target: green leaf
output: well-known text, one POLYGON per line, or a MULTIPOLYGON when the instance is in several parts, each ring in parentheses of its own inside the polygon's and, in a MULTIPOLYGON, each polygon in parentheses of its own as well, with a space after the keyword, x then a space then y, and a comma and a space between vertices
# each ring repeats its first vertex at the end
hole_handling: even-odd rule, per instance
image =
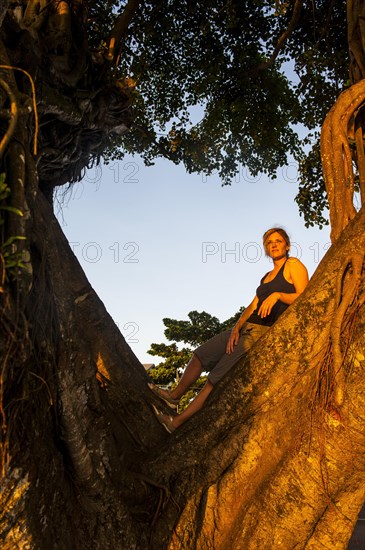
POLYGON ((2 245, 4 249, 12 244, 16 241, 21 240, 26 240, 26 237, 22 236, 15 236, 8 238, 4 243, 3 245, 2 245))
POLYGON ((3 206, 0 206, 0 209, 4 210, 9 211, 18 215, 22 217, 24 215, 22 211, 14 207, 5 205, 1 205, 3 206))

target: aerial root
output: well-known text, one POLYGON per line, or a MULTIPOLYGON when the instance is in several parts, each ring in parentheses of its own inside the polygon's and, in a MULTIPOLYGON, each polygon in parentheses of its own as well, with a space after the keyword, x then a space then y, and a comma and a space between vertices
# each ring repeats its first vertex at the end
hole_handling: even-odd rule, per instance
MULTIPOLYGON (((8 85, 4 80, 0 79, 0 84, 6 92, 11 102, 10 113, 11 114, 10 123, 9 127, 3 139, 0 144, 0 159, 1 159, 8 144, 14 132, 17 120, 19 109, 14 95, 11 89, 8 85), (12 133, 10 135, 10 127, 12 124, 12 118, 14 118, 14 113, 12 116, 12 109, 16 107, 16 116, 14 124, 14 129, 12 129, 12 133), (2 143, 5 137, 7 140, 3 148, 2 143), (14 101, 15 105, 12 105, 14 101), (9 139, 7 139, 8 135, 9 139)), ((32 77, 26 70, 16 67, 9 65, 0 65, 0 69, 3 70, 17 71, 23 73, 29 80, 31 86, 32 94, 32 102, 35 126, 34 138, 33 143, 33 153, 35 157, 37 154, 37 145, 39 126, 37 105, 36 100, 36 96, 35 85, 32 77)))
POLYGON ((341 334, 345 317, 350 313, 349 308, 353 305, 358 306, 359 290, 364 259, 364 254, 354 254, 346 259, 342 269, 337 278, 336 295, 337 308, 332 321, 330 331, 330 338, 332 350, 332 357, 334 373, 334 402, 337 407, 341 407, 344 401, 345 383, 345 372, 343 367, 344 355, 341 345, 341 334))
POLYGON ((338 275, 336 283, 334 313, 330 328, 330 333, 327 342, 323 347, 320 358, 318 358, 318 367, 315 385, 315 398, 312 405, 312 415, 317 407, 322 412, 326 411, 335 421, 343 421, 341 409, 344 400, 346 383, 346 373, 344 367, 344 361, 350 344, 352 332, 359 308, 365 303, 365 290, 361 284, 361 278, 365 254, 354 254, 346 258, 338 275))
POLYGON ((9 143, 15 131, 17 123, 18 117, 18 108, 15 96, 9 85, 2 79, 0 79, 0 86, 6 93, 10 102, 9 115, 9 124, 7 130, 2 138, 0 142, 0 161, 3 157, 9 143))
MULTIPOLYGON (((324 121, 321 133, 321 156, 325 183, 330 209, 331 229, 331 241, 335 241, 349 221, 357 214, 353 202, 355 187, 355 176, 353 168, 353 158, 350 144, 359 142, 360 135, 357 129, 361 121, 363 108, 365 103, 365 78, 341 94, 324 121)), ((357 155, 361 157, 361 149, 357 148, 357 155)), ((361 193, 365 192, 364 185, 360 187, 361 193)), ((364 201, 363 195, 360 200, 364 201)))

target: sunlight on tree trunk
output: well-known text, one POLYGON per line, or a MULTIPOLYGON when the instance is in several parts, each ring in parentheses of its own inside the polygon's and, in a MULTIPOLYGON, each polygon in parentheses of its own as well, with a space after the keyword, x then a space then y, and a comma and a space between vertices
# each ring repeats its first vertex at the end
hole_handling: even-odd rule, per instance
MULTIPOLYGON (((326 548, 345 549, 365 496, 363 481, 365 464, 363 452, 365 436, 361 411, 365 403, 365 394, 362 382, 365 363, 364 351, 364 301, 355 299, 342 322, 343 329, 352 322, 350 339, 343 366, 346 373, 345 403, 340 410, 335 403, 336 373, 331 356, 331 327, 328 320, 338 308, 336 282, 325 275, 339 270, 348 253, 365 246, 364 215, 359 215, 328 254, 304 294, 262 341, 259 349, 253 349, 247 361, 231 376, 208 417, 209 428, 216 433, 214 450, 209 445, 206 457, 190 466, 199 472, 199 490, 192 488, 168 548, 295 548, 317 548, 321 544, 326 548), (222 424, 231 426, 229 435, 222 428, 222 424)), ((196 437, 206 452, 207 426, 201 429, 195 424, 196 437)), ((186 452, 184 465, 188 469, 190 455, 186 452)), ((176 484, 176 472, 168 472, 174 479, 176 484)), ((180 486, 182 492, 187 489, 182 482, 180 486)), ((363 296, 363 282, 359 294, 363 296)))

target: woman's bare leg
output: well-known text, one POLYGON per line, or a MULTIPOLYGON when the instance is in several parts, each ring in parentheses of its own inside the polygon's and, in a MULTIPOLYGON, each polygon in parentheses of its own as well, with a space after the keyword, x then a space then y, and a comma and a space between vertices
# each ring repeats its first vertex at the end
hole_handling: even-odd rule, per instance
POLYGON ((191 359, 185 369, 183 374, 176 387, 170 392, 170 396, 174 399, 180 399, 187 391, 194 382, 200 377, 202 370, 202 366, 200 360, 194 353, 191 359))
POLYGON ((202 366, 200 361, 194 353, 191 359, 186 367, 182 376, 177 385, 173 390, 169 391, 170 390, 159 389, 159 393, 166 397, 166 398, 170 397, 173 399, 179 400, 187 391, 194 382, 200 377, 202 370, 202 366))
POLYGON ((172 425, 176 428, 180 426, 187 420, 202 408, 206 400, 214 387, 208 380, 202 389, 183 412, 178 415, 173 417, 172 425))

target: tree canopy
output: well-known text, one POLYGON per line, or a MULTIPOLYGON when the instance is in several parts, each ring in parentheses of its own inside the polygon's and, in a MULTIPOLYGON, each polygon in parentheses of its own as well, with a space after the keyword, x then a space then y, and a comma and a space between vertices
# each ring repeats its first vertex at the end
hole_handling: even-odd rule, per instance
POLYGON ((335 98, 349 84, 347 35, 343 22, 346 16, 346 2, 316 1, 315 10, 310 2, 275 3, 270 1, 254 2, 188 2, 142 3, 123 42, 120 68, 124 75, 130 75, 136 86, 133 107, 135 124, 121 140, 123 150, 141 154, 147 163, 161 155, 177 163, 182 161, 188 171, 218 172, 224 184, 229 184, 241 166, 247 166, 253 175, 263 171, 275 179, 277 168, 286 164, 291 156, 298 162, 300 171, 300 188, 297 201, 307 224, 323 225, 326 202, 319 155, 319 129, 335 98))
POLYGON ((35 78, 41 79, 39 110, 39 145, 42 151, 37 167, 43 189, 77 181, 82 177, 85 167, 98 160, 123 156, 124 152, 140 154, 148 165, 161 155, 176 163, 183 162, 188 172, 218 172, 224 184, 229 184, 241 166, 246 166, 254 175, 263 171, 275 179, 277 169, 293 157, 300 167, 300 187, 297 201, 307 224, 324 224, 326 203, 319 158, 318 131, 334 99, 349 84, 347 39, 345 25, 346 1, 321 0, 315 4, 299 1, 287 2, 230 0, 226 2, 161 1, 75 2, 66 9, 64 3, 39 9, 38 0, 30 0, 25 7, 10 5, 3 28, 11 49, 11 33, 15 32, 20 42, 23 69, 36 72, 35 78), (26 45, 30 34, 34 47, 30 53, 26 45))

